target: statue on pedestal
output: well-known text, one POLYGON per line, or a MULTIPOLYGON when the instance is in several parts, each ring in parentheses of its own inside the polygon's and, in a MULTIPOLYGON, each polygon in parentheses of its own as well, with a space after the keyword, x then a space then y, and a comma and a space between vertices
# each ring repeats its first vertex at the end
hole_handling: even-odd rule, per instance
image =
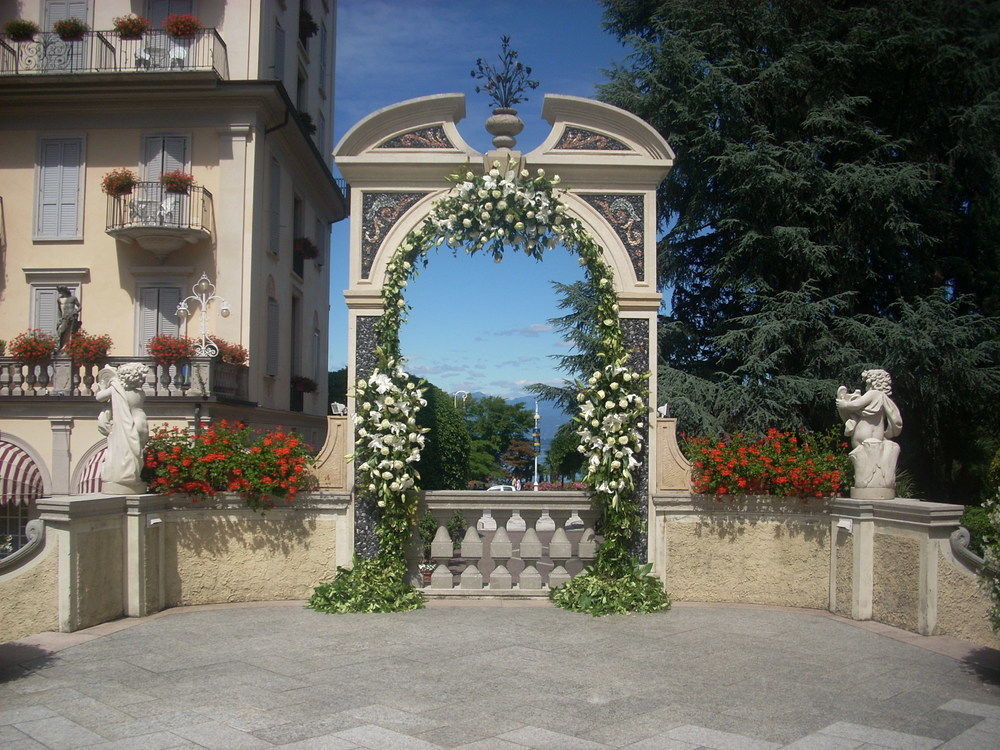
POLYGON ((82 308, 80 301, 67 286, 57 286, 59 297, 57 301, 58 307, 58 319, 56 325, 56 333, 58 341, 58 351, 62 351, 68 343, 71 335, 80 329, 80 315, 82 308))
POLYGON ((110 401, 110 408, 102 411, 98 418, 98 430, 108 438, 107 453, 101 476, 103 481, 103 492, 110 494, 142 494, 147 487, 140 477, 143 466, 143 452, 148 436, 148 423, 143 407, 145 395, 142 389, 148 374, 148 369, 143 363, 129 363, 117 367, 105 366, 98 375, 98 389, 94 397, 99 401, 110 401))
POLYGON ((886 370, 874 369, 861 372, 868 390, 862 394, 858 389, 849 394, 845 386, 840 386, 837 392, 836 403, 839 416, 845 421, 845 435, 851 437, 852 450, 849 454, 854 468, 854 485, 850 491, 851 498, 878 499, 890 499, 895 497, 895 472, 900 449, 898 444, 890 439, 899 435, 902 428, 902 418, 898 408, 891 398, 891 378, 886 370))

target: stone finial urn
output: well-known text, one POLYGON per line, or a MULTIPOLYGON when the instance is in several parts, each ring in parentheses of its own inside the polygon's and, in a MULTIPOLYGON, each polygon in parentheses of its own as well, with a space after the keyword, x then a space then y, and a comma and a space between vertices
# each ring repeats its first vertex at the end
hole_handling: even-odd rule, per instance
POLYGON ((517 111, 512 108, 497 108, 492 111, 492 116, 487 119, 485 125, 486 130, 493 136, 492 142, 495 148, 503 148, 512 149, 516 142, 515 137, 524 129, 524 122, 517 115, 517 111))

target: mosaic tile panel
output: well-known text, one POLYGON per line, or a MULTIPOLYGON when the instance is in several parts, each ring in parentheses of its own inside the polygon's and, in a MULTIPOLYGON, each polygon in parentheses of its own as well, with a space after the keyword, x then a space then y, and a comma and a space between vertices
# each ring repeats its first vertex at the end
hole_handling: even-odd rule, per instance
POLYGON ((632 151, 630 147, 615 138, 586 129, 567 125, 553 149, 568 150, 626 151, 632 151))
POLYGON ((454 148, 442 126, 437 125, 415 130, 395 136, 378 145, 377 149, 431 149, 454 148))
MULTIPOLYGON (((640 372, 648 371, 649 364, 649 323, 648 319, 630 318, 622 318, 621 323, 625 346, 630 353, 629 366, 640 372)), ((643 529, 633 540, 632 552, 639 560, 646 561, 648 533, 645 524, 647 515, 646 510, 649 489, 648 482, 648 436, 637 459, 640 464, 638 468, 637 494, 640 499, 640 512, 643 523, 643 529)))
POLYGON ((408 209, 427 194, 423 192, 389 192, 385 193, 367 192, 362 195, 362 219, 361 274, 362 278, 368 278, 375 257, 386 235, 408 209))
POLYGON ((622 241, 630 258, 638 281, 644 281, 644 207, 643 196, 632 194, 594 194, 579 196, 596 210, 611 226, 622 241))
MULTIPOLYGON (((355 554, 365 558, 375 557, 378 553, 378 539, 374 529, 377 519, 377 505, 371 500, 355 492, 355 554)), ((360 379, 368 378, 374 371, 377 359, 375 354, 376 338, 376 326, 379 316, 360 316, 356 319, 355 342, 355 367, 356 377, 360 379)), ((356 487, 358 477, 356 471, 355 476, 356 487)))

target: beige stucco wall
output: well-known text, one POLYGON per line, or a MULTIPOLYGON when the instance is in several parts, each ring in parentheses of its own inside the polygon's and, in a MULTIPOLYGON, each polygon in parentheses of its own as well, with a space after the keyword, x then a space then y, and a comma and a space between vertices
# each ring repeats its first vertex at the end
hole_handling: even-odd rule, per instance
POLYGON ((992 630, 989 624, 990 599, 979 586, 977 577, 962 565, 948 552, 938 550, 938 619, 935 634, 955 636, 982 645, 1000 649, 1000 635, 992 630))
POLYGON ((0 644, 30 634, 58 629, 57 581, 58 575, 57 544, 47 534, 43 547, 33 558, 16 569, 0 575, 0 644))
POLYGON ((76 532, 74 578, 78 595, 77 614, 77 627, 83 628, 117 618, 124 614, 124 546, 125 536, 124 519, 119 517, 95 522, 84 522, 92 524, 90 528, 76 532))
POLYGON ((873 620, 918 632, 919 627, 918 612, 920 601, 920 544, 917 540, 901 536, 875 533, 873 545, 873 620))
POLYGON ((853 569, 853 537, 844 529, 837 528, 835 557, 836 593, 835 612, 844 616, 851 616, 852 591, 854 578, 853 569))
POLYGON ((302 599, 307 597, 318 583, 332 577, 336 570, 336 519, 330 516, 300 511, 275 510, 262 517, 249 511, 177 510, 163 513, 165 538, 164 569, 166 606, 245 601, 302 599))
POLYGON ((742 505, 695 498, 696 514, 669 516, 663 525, 666 589, 676 600, 746 602, 791 606, 826 608, 829 596, 829 518, 819 511, 823 503, 814 500, 812 505, 788 498, 756 499, 742 505))

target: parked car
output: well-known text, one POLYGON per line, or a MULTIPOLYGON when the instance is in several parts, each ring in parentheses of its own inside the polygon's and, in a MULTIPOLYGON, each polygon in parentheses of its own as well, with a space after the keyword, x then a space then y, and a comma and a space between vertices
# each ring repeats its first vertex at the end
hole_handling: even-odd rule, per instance
POLYGON ((499 484, 497 485, 493 485, 486 490, 489 491, 513 492, 515 487, 505 484, 499 484))

